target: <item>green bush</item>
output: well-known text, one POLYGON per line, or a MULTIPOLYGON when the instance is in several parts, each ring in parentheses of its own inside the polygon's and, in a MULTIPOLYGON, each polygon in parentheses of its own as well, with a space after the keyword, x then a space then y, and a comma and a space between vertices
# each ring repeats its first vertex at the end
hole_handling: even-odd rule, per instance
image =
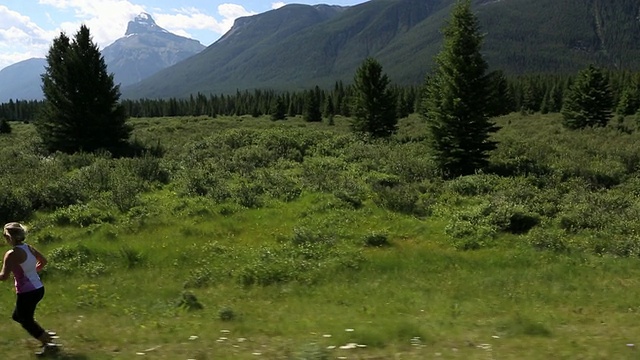
POLYGON ((86 204, 79 204, 77 205, 73 205, 56 210, 51 216, 55 224, 59 226, 71 226, 86 227, 93 224, 112 223, 116 220, 115 216, 107 210, 99 209, 86 204))
POLYGON ((544 227, 540 227, 532 230, 528 233, 527 238, 528 243, 533 247, 539 250, 544 250, 559 253, 565 253, 570 251, 571 247, 569 239, 565 232, 559 229, 544 227))
POLYGON ((209 268, 205 266, 206 267, 201 267, 191 271, 189 276, 187 280, 185 281, 184 286, 185 289, 190 288, 203 288, 209 286, 212 282, 212 272, 209 268))
POLYGON ((512 203, 509 199, 498 197, 491 198, 491 200, 486 211, 490 223, 495 226, 498 230, 516 234, 522 234, 527 232, 542 221, 539 215, 527 210, 525 206, 512 203))
POLYGON ((386 234, 385 234, 373 232, 364 236, 363 243, 365 246, 370 247, 386 247, 391 246, 391 243, 390 243, 386 234))
POLYGON ((452 215, 451 219, 445 228, 445 233, 451 237, 454 248, 461 250, 475 250, 495 246, 494 242, 499 230, 496 225, 492 224, 488 215, 490 207, 485 203, 476 206, 470 207, 464 210, 456 212, 452 215))
POLYGON ((222 203, 231 197, 228 180, 232 175, 225 170, 220 168, 217 163, 205 162, 191 169, 182 169, 175 177, 172 187, 176 189, 178 193, 183 196, 204 196, 213 200, 217 203, 222 203))
POLYGON ((337 271, 346 270, 353 271, 359 269, 359 265, 364 259, 360 253, 349 250, 341 250, 323 241, 305 239, 296 245, 286 243, 279 247, 272 248, 266 247, 260 248, 238 272, 238 281, 245 286, 257 285, 266 286, 294 281, 305 284, 313 284, 325 279, 331 279, 337 271))
POLYGON ((461 176, 452 180, 447 183, 447 188, 456 193, 465 196, 475 196, 488 194, 494 192, 501 181, 500 177, 493 175, 476 174, 476 175, 461 176))
POLYGON ((362 207, 368 196, 368 190, 366 184, 362 181, 358 175, 352 172, 345 172, 335 180, 332 192, 336 197, 354 209, 362 207))
POLYGON ((47 271, 55 274, 56 272, 71 273, 79 271, 86 274, 83 269, 90 263, 101 263, 99 257, 88 247, 81 244, 74 245, 63 245, 50 251, 48 255, 49 264, 47 266, 47 271))
POLYGON ((348 167, 348 164, 342 159, 331 157, 314 157, 306 159, 302 166, 302 178, 306 186, 308 186, 311 191, 332 191, 335 187, 335 182, 348 167))
POLYGON ((592 237, 588 240, 588 244, 592 252, 598 255, 610 255, 620 257, 640 257, 640 238, 639 234, 627 235, 610 234, 604 233, 592 237))
POLYGON ((302 187, 299 180, 296 175, 294 175, 282 170, 266 169, 262 169, 256 173, 256 178, 254 181, 258 183, 270 197, 284 201, 289 202, 299 198, 302 192, 302 187))
POLYGON ((183 291, 178 301, 177 302, 177 306, 187 311, 202 310, 204 307, 193 293, 189 291, 183 291))
POLYGON ((33 212, 32 203, 21 188, 15 187, 11 184, 2 184, 0 194, 0 220, 3 224, 8 222, 17 221, 24 221, 31 217, 33 212))
POLYGON ((235 320, 237 318, 237 314, 236 313, 232 308, 228 307, 222 307, 218 312, 218 317, 221 321, 225 321, 226 322, 235 320))
POLYGON ((142 251, 138 250, 125 246, 120 248, 119 253, 120 257, 123 259, 125 267, 128 269, 131 269, 139 267, 145 263, 146 259, 146 255, 142 251))
POLYGON ((264 204, 264 199, 262 198, 265 193, 265 190, 261 184, 242 178, 231 184, 229 188, 232 200, 239 205, 248 208, 261 208, 264 204))
POLYGON ((90 194, 86 192, 87 190, 84 183, 76 176, 71 174, 62 176, 61 178, 52 180, 40 186, 30 189, 30 198, 37 209, 46 210, 53 210, 80 203, 85 201, 90 198, 90 194))
POLYGON ((374 185, 373 190, 374 191, 373 202, 380 207, 392 211, 411 215, 422 216, 428 215, 431 211, 429 202, 423 201, 430 198, 421 193, 421 186, 417 184, 399 184, 394 186, 374 185))

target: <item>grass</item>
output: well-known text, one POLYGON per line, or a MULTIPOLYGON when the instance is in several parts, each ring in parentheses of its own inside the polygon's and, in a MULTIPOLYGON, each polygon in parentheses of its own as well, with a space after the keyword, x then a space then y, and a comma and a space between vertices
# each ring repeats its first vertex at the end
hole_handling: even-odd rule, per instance
MULTIPOLYGON (((142 352, 159 359, 334 358, 449 358, 482 359, 549 358, 566 359, 633 358, 633 349, 626 346, 639 338, 637 301, 640 275, 635 259, 552 254, 517 245, 518 237, 506 239, 503 247, 462 253, 447 247, 436 219, 422 220, 368 208, 350 211, 337 227, 355 239, 363 229, 386 231, 392 245, 387 248, 358 248, 365 259, 359 268, 330 270, 306 284, 305 279, 266 286, 245 286, 232 279, 246 261, 253 261, 257 246, 278 246, 278 238, 299 221, 301 214, 311 210, 319 199, 309 195, 296 202, 257 210, 240 211, 230 216, 182 217, 158 226, 148 226, 135 233, 119 235, 115 240, 106 241, 99 236, 89 236, 81 229, 69 229, 63 244, 82 243, 106 263, 107 273, 92 277, 83 266, 69 275, 45 274, 48 294, 39 309, 38 320, 60 332, 68 359, 128 359, 142 352), (212 280, 205 286, 188 290, 204 308, 189 311, 187 307, 179 307, 190 272, 209 267, 212 280), (353 349, 339 349, 351 343, 367 346, 353 349), (220 314, 233 314, 231 321, 220 314), (357 223, 351 232, 348 224, 357 223)), ((14 322, 4 322, 0 350, 7 359, 21 359, 34 344, 14 322)), ((5 313, 9 313, 14 294, 6 286, 0 297, 5 313)), ((62 244, 40 245, 46 253, 62 244)))
MULTIPOLYGON (((575 189, 553 191, 531 187, 525 180, 520 182, 477 176, 456 181, 430 183, 435 201, 430 212, 417 217, 377 207, 374 197, 317 192, 303 186, 302 195, 288 202, 266 199, 260 208, 245 208, 230 202, 217 203, 208 198, 182 196, 169 186, 155 188, 139 196, 139 205, 128 211, 115 214, 115 220, 78 226, 54 224, 52 213, 39 212, 28 224, 33 228, 29 238, 52 260, 43 275, 47 293, 37 312, 37 320, 60 334, 64 349, 61 359, 255 359, 637 359, 640 336, 639 318, 640 272, 636 257, 597 255, 580 246, 566 251, 539 251, 532 247, 528 235, 499 233, 490 245, 473 251, 457 251, 447 231, 459 212, 484 203, 497 187, 504 198, 543 199, 546 213, 556 214, 553 198, 575 189), (378 241, 385 246, 367 246, 367 242, 378 241)), ((511 115, 500 119, 502 140, 513 147, 499 149, 494 157, 508 165, 515 152, 553 170, 560 158, 572 164, 590 151, 612 163, 633 154, 634 137, 595 130, 572 135, 554 126, 555 117, 511 115), (582 144, 583 150, 565 150, 563 143, 582 144), (616 146, 601 139, 611 137, 616 146), (529 144, 519 133, 536 142, 529 144)), ((136 122, 136 135, 148 142, 166 132, 189 145, 220 129, 278 126, 345 133, 347 128, 342 120, 333 128, 299 122, 273 123, 251 118, 210 120, 198 119, 141 119, 136 122)), ((0 325, 0 353, 3 359, 25 359, 38 345, 10 317, 15 295, 10 284, 0 286, 0 311, 6 318, 0 325)), ((344 163, 348 171, 379 166, 375 156, 390 150, 381 145, 353 147, 352 157, 361 156, 359 163, 344 163)), ((590 232, 562 233, 568 245, 591 241, 590 232)), ((402 125, 400 138, 419 133, 419 123, 413 116, 402 125)), ((68 219, 82 218, 100 207, 92 202, 89 210, 66 211, 68 219)), ((610 168, 592 170, 623 182, 630 189, 626 176, 608 172, 610 168)), ((179 158, 180 145, 169 144, 166 157, 179 158)), ((13 136, 26 137, 31 129, 19 123, 13 136)), ((620 204, 614 196, 600 199, 605 204, 620 204)), ((554 233, 540 232, 536 238, 542 242, 554 233)), ((559 169, 566 177, 575 170, 559 169)), ((637 201, 630 191, 629 202, 637 201)))

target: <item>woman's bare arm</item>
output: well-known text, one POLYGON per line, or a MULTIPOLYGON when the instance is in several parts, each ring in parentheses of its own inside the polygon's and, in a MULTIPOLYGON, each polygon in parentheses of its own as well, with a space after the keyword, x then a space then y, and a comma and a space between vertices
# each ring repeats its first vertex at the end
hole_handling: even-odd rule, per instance
POLYGON ((14 264, 13 263, 14 261, 13 250, 10 250, 5 253, 1 270, 0 271, 0 281, 3 281, 9 278, 9 275, 14 264))

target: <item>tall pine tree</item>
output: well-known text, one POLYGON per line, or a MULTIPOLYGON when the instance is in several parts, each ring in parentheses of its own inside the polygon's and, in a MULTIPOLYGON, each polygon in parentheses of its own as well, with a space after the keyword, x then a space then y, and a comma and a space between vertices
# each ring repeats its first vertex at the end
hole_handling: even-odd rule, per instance
POLYGON ((311 122, 322 122, 322 113, 320 107, 320 100, 318 95, 319 91, 318 87, 316 85, 316 89, 306 91, 304 97, 304 102, 303 117, 304 121, 311 122))
POLYGON ((624 116, 628 115, 632 115, 640 110, 640 73, 633 76, 629 84, 624 86, 617 108, 616 112, 620 115, 624 116))
POLYGON ((569 89, 563 102, 562 114, 563 118, 563 123, 567 128, 574 129, 579 129, 587 127, 606 126, 612 117, 613 99, 608 80, 602 71, 593 65, 579 72, 577 77, 569 89))
POLYGON ((91 152, 102 148, 116 153, 121 151, 129 137, 131 129, 126 123, 126 116, 124 108, 119 102, 120 93, 119 86, 114 85, 113 75, 107 73, 107 67, 97 45, 93 44, 88 27, 82 25, 72 41, 62 32, 59 37, 55 38, 47 56, 47 65, 42 76, 42 87, 45 98, 42 110, 36 122, 38 132, 46 148, 51 152, 58 151, 69 153, 80 151, 91 152))
POLYGON ((471 174, 488 166, 488 153, 496 148, 496 143, 490 139, 491 134, 499 129, 489 120, 490 102, 488 97, 493 92, 486 73, 487 65, 480 52, 482 41, 477 18, 471 11, 470 0, 456 2, 449 22, 444 29, 444 43, 443 48, 436 58, 436 67, 433 74, 428 77, 421 108, 421 112, 431 132, 431 143, 436 161, 445 177, 453 177, 471 174))
POLYGON ((396 98, 393 92, 388 87, 390 81, 387 75, 383 73, 382 66, 374 59, 370 57, 365 59, 356 72, 354 79, 352 106, 351 114, 353 118, 351 125, 351 129, 356 132, 366 133, 374 137, 388 137, 396 131, 398 119, 396 108, 396 98))

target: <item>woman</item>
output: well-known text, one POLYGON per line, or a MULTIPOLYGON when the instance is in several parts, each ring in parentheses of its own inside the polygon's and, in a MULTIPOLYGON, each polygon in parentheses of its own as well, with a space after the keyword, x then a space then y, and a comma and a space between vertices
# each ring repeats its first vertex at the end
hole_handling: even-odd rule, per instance
POLYGON ((36 354, 43 355, 56 351, 58 345, 51 342, 52 334, 45 330, 35 321, 34 316, 37 305, 44 296, 44 287, 38 274, 47 263, 46 258, 33 247, 24 243, 26 235, 26 229, 22 224, 15 222, 4 224, 3 235, 6 241, 13 248, 5 253, 0 274, 0 280, 4 281, 9 278, 9 272, 14 274, 17 297, 15 309, 12 316, 13 320, 17 322, 32 336, 42 342, 42 350, 36 354))

